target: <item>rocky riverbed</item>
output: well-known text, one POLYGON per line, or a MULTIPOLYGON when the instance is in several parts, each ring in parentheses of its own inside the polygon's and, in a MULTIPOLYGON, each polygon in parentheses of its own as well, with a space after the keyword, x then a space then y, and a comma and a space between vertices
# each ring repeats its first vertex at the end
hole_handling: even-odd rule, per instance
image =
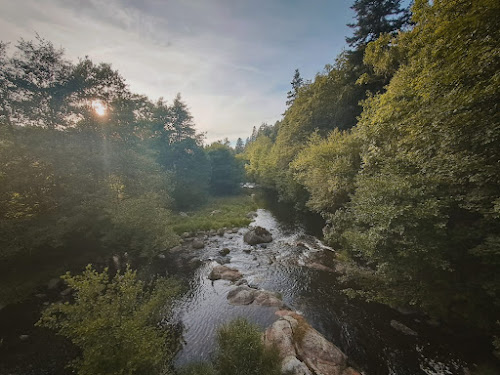
MULTIPOLYGON (((269 210, 258 210, 250 229, 260 227, 268 231, 272 241, 250 245, 244 241, 248 228, 232 228, 216 233, 187 234, 184 244, 177 250, 176 267, 195 265, 190 291, 178 304, 173 316, 183 325, 184 347, 175 359, 179 366, 193 361, 208 360, 214 351, 216 331, 223 324, 238 317, 243 317, 259 325, 265 333, 266 341, 273 342, 277 326, 288 324, 293 332, 295 327, 312 333, 305 336, 321 337, 319 348, 311 349, 307 338, 304 348, 300 341, 293 341, 288 348, 280 348, 284 357, 283 367, 296 373, 353 374, 388 374, 409 375, 466 374, 474 365, 475 357, 484 345, 480 339, 454 332, 411 311, 398 311, 381 305, 348 298, 341 290, 345 287, 340 277, 345 270, 342 264, 336 261, 335 252, 298 226, 282 225, 269 210), (203 241, 203 248, 192 246, 193 241, 203 241), (330 362, 328 372, 321 366, 330 362), (471 351, 470 342, 477 344, 471 351)), ((278 342, 287 341, 282 337, 278 342)))

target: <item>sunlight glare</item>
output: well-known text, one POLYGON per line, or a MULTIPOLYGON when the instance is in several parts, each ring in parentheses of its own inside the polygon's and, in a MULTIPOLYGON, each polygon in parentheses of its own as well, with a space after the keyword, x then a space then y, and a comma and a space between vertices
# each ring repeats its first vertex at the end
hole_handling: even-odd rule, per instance
POLYGON ((93 100, 91 104, 92 107, 95 112, 98 116, 104 116, 106 113, 106 107, 104 103, 100 100, 93 100))

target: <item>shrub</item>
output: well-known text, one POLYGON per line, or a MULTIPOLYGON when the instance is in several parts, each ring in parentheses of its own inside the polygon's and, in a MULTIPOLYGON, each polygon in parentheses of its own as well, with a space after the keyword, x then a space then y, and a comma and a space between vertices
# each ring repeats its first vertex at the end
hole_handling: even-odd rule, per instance
POLYGON ((158 324, 168 311, 170 301, 179 291, 179 285, 172 280, 160 279, 148 285, 137 279, 136 272, 128 268, 123 274, 119 272, 111 279, 106 269, 100 274, 89 265, 81 275, 72 276, 68 273, 62 277, 74 292, 74 302, 52 304, 44 312, 36 325, 56 330, 59 334, 68 338, 81 349, 82 355, 70 365, 81 375, 114 374, 124 375, 161 373, 167 369, 178 346, 174 334, 158 324))

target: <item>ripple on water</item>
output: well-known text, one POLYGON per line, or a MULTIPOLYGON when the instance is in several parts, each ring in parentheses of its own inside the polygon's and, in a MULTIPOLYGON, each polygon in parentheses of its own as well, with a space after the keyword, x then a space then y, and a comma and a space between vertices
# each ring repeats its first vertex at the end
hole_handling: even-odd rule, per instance
POLYGON ((228 303, 226 296, 233 286, 230 282, 222 280, 212 282, 206 278, 215 263, 210 260, 219 256, 218 251, 224 247, 230 248, 231 261, 228 266, 239 269, 250 284, 260 288, 281 293, 286 304, 295 310, 301 311, 309 322, 328 339, 338 345, 367 374, 429 375, 461 373, 465 364, 454 359, 453 349, 445 344, 423 345, 430 340, 438 340, 428 331, 423 335, 423 328, 407 317, 385 306, 349 299, 341 292, 337 276, 333 273, 314 269, 304 266, 318 255, 331 253, 332 249, 327 247, 314 237, 306 235, 303 228, 281 225, 268 210, 259 209, 252 225, 264 227, 272 233, 274 240, 263 248, 251 246, 243 242, 243 232, 210 238, 205 248, 198 253, 203 263, 196 272, 191 283, 191 290, 176 306, 173 317, 183 323, 184 348, 176 356, 177 365, 182 365, 189 362, 207 360, 214 353, 217 329, 223 324, 237 317, 244 317, 264 328, 276 321, 274 313, 277 309, 252 305, 246 306, 233 306, 228 303), (420 337, 408 337, 393 329, 389 324, 392 319, 399 320, 420 332, 420 337), (242 250, 252 250, 248 254, 242 250))

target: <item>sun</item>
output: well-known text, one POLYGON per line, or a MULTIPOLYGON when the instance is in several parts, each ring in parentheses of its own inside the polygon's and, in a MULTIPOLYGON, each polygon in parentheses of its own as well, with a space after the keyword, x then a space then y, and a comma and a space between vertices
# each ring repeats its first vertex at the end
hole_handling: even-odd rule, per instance
POLYGON ((91 102, 91 106, 92 108, 98 116, 103 116, 106 114, 107 110, 107 108, 105 104, 100 100, 94 100, 91 102))

